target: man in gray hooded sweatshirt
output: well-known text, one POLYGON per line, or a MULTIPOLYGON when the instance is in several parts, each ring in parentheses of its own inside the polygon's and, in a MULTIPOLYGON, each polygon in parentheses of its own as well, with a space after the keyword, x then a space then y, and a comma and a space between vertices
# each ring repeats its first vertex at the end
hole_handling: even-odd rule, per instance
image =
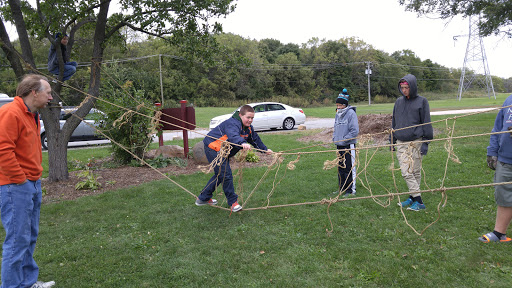
MULTIPOLYGON (((392 138, 393 144, 397 144, 396 149, 402 176, 406 182, 409 192, 413 192, 420 191, 422 157, 427 154, 428 148, 428 142, 421 142, 433 139, 433 129, 431 123, 429 105, 427 99, 417 94, 417 81, 414 75, 408 74, 399 81, 398 88, 402 96, 397 99, 394 106, 392 120, 392 138)), ((419 211, 426 208, 422 200, 420 193, 412 193, 407 200, 397 204, 412 211, 419 211)))

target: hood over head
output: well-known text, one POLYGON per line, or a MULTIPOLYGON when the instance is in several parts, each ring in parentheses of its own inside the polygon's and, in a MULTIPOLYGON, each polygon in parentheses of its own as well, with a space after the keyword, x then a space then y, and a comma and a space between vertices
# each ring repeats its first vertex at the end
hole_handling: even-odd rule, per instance
POLYGON ((411 98, 415 98, 418 96, 417 91, 417 81, 415 76, 411 74, 408 74, 403 77, 400 80, 398 84, 398 90, 403 97, 403 94, 400 88, 400 81, 401 83, 404 79, 409 85, 410 90, 409 94, 410 99, 411 98))

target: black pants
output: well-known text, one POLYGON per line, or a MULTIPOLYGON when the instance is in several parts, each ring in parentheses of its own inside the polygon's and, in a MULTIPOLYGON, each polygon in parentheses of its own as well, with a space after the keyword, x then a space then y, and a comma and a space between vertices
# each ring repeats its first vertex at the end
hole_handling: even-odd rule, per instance
POLYGON ((351 144, 346 146, 337 146, 338 152, 337 152, 341 159, 338 164, 338 186, 340 190, 344 193, 349 193, 356 194, 356 167, 354 166, 355 162, 355 150, 342 151, 342 149, 354 149, 356 144, 351 144))

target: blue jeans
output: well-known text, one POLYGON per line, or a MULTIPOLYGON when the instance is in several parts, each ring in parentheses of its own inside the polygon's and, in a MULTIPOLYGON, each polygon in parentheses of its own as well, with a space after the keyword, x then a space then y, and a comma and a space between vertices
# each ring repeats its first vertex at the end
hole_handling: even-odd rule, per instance
POLYGON ((6 235, 3 245, 1 276, 2 283, 1 288, 14 287, 29 287, 37 281, 39 269, 33 257, 39 230, 40 211, 42 198, 41 181, 29 181, 20 185, 14 184, 0 185, 0 205, 1 219, 6 235))
MULTIPOLYGON (((75 61, 71 62, 66 62, 64 66, 63 81, 65 81, 71 78, 72 75, 75 74, 77 65, 77 62, 73 62, 75 61)), ((55 75, 59 75, 59 69, 57 66, 57 68, 50 71, 49 72, 55 75)))
MULTIPOLYGON (((202 191, 198 198, 203 201, 207 201, 212 198, 214 192, 217 186, 221 183, 223 184, 223 189, 229 206, 236 202, 237 202, 238 196, 235 192, 234 189, 232 172, 230 166, 229 157, 224 160, 220 166, 214 166, 214 175, 210 179, 202 191)), ((210 164, 217 156, 217 152, 213 150, 205 145, 204 151, 210 164)))

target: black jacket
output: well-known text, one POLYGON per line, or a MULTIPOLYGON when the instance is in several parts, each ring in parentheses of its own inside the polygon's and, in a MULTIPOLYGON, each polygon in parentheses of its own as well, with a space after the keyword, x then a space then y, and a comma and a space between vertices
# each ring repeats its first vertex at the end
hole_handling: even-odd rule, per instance
MULTIPOLYGON (((393 130, 431 122, 429 105, 427 99, 417 94, 417 81, 415 75, 409 74, 401 78, 409 82, 410 89, 409 98, 404 97, 400 88, 400 84, 398 84, 398 89, 402 96, 397 99, 393 108, 392 125, 393 130)), ((423 140, 433 140, 433 129, 431 124, 427 124, 410 128, 394 131, 393 136, 393 143, 396 143, 396 139, 403 141, 411 141, 420 138, 423 140)))

